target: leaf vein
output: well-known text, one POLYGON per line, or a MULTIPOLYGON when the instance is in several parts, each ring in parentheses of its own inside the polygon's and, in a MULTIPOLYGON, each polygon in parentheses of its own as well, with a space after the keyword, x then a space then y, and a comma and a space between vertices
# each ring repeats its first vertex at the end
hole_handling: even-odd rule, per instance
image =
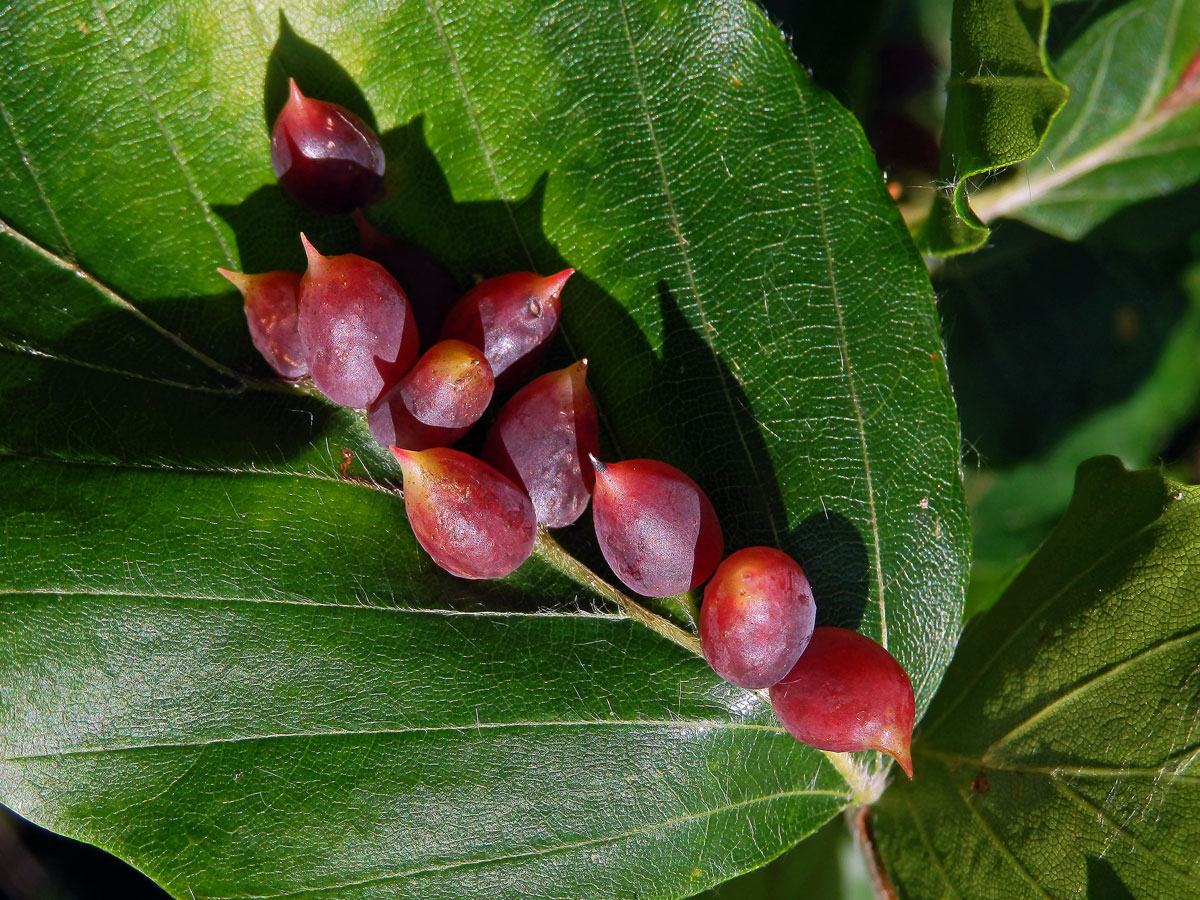
POLYGON ((243 387, 222 388, 173 380, 87 361, 57 353, 43 350, 26 343, 15 336, 0 333, 0 349, 13 354, 26 355, 59 363, 111 375, 138 380, 168 388, 225 396, 236 396, 243 393, 243 387))
POLYGON ((1022 775, 1043 775, 1060 778, 1109 779, 1115 782, 1125 778, 1131 780, 1146 777, 1156 781, 1164 779, 1170 783, 1177 781, 1200 784, 1200 774, 1193 774, 1182 770, 1195 761, 1196 747, 1186 747, 1166 758, 1161 766, 1140 767, 1116 766, 1082 766, 1061 764, 1041 766, 992 760, 986 761, 980 756, 941 751, 924 747, 919 755, 951 763, 962 764, 994 771, 1022 775), (1182 765, 1171 767, 1172 761, 1185 754, 1189 757, 1182 765))
POLYGON ((1075 140, 1085 127, 1093 121, 1091 113, 1104 86, 1104 77, 1111 62, 1111 57, 1115 48, 1117 33, 1124 24, 1123 20, 1112 28, 1104 43, 1100 47, 1101 52, 1095 76, 1090 83, 1088 92, 1071 127, 1055 144, 1052 148, 1044 148, 1041 155, 1048 160, 1071 148, 1075 140))
POLYGON ((1001 658, 1007 649, 1030 625, 1039 620, 1042 614, 1080 581, 1102 565, 1113 555, 1156 527, 1160 522, 1156 520, 1147 524, 1108 547, 1086 566, 1074 574, 1060 587, 1049 596, 1000 642, 996 646, 991 656, 975 669, 972 677, 938 718, 926 726, 926 734, 931 735, 963 701, 974 687, 980 682, 994 663, 1001 658))
POLYGON ((952 791, 962 802, 979 825, 981 830, 989 839, 999 852, 1018 872, 1025 881, 1045 900, 1053 900, 1050 894, 1042 887, 1003 839, 998 835, 982 814, 970 800, 970 796, 963 793, 957 784, 952 784, 952 791))
POLYGON ((127 312, 180 349, 217 373, 248 386, 249 382, 246 377, 213 359, 155 321, 128 300, 87 271, 78 263, 60 256, 19 231, 0 218, 0 232, 41 257, 48 262, 77 276, 108 301, 127 312))
POLYGON ((939 854, 934 850, 927 833, 915 808, 909 791, 899 791, 907 808, 919 840, 929 856, 947 888, 955 898, 961 899, 962 895, 952 881, 939 854))
MULTIPOLYGON (((1046 196, 1060 187, 1124 159, 1141 141, 1157 132, 1190 107, 1189 103, 1159 105, 1145 116, 1139 109, 1130 121, 1109 137, 1063 164, 1032 178, 1009 180, 994 188, 983 190, 971 197, 972 208, 982 221, 990 222, 1042 201, 1046 196)), ((1069 141, 1073 141, 1089 118, 1081 113, 1070 133, 1056 144, 1055 152, 1060 148, 1070 151, 1069 141)), ((1100 85, 1104 74, 1103 70, 1096 74, 1093 85, 1100 85)), ((1116 30, 1125 25, 1123 20, 1110 35, 1109 41, 1115 40, 1116 30)), ((1126 19, 1140 13, 1142 8, 1138 7, 1126 19)), ((1048 161, 1052 152, 1042 154, 1048 161)))
POLYGON ((4 762, 14 763, 164 750, 195 750, 209 747, 274 741, 393 737, 411 734, 432 734, 450 732, 465 734, 492 730, 556 728, 570 729, 600 727, 694 730, 760 731, 780 736, 787 735, 782 727, 752 723, 715 720, 663 720, 581 719, 577 720, 519 720, 507 722, 484 722, 476 721, 455 725, 410 726, 391 728, 334 730, 314 732, 288 732, 215 738, 190 741, 165 741, 156 743, 87 747, 18 754, 3 757, 4 762))
POLYGON ((1192 876, 1180 870, 1153 852, 1127 829, 1116 821, 1102 809, 1058 778, 1052 775, 1050 779, 1055 788, 1073 800, 1080 808, 1091 813, 1130 842, 1131 847, 1156 864, 1159 870, 1171 875, 1180 880, 1186 885, 1188 890, 1195 890, 1196 881, 1192 876))
POLYGON ((303 471, 290 471, 216 466, 212 467, 195 467, 179 465, 165 465, 153 463, 141 463, 125 460, 44 457, 18 453, 0 444, 0 460, 9 459, 39 464, 58 465, 72 465, 104 469, 142 471, 146 470, 169 474, 212 476, 221 475, 233 475, 287 478, 300 478, 321 481, 330 484, 352 486, 388 493, 383 487, 370 487, 361 480, 341 479, 321 474, 315 470, 303 471))
POLYGON ((1168 72, 1168 65, 1172 55, 1171 51, 1176 39, 1182 7, 1182 0, 1174 0, 1169 15, 1169 19, 1161 44, 1161 51, 1158 55, 1153 81, 1146 92, 1134 118, 1140 118, 1148 115, 1160 98, 1168 72))
MULTIPOLYGON (((889 645, 885 601, 885 584, 882 568, 882 548, 875 492, 866 437, 866 424, 863 410, 854 382, 849 353, 848 340, 834 263, 833 249, 827 220, 821 175, 815 151, 810 140, 807 145, 819 223, 832 301, 836 315, 838 346, 851 404, 855 415, 857 436, 862 458, 873 549, 873 572, 879 604, 880 642, 885 648, 889 645)), ((800 85, 796 82, 795 87, 806 121, 809 117, 808 104, 800 85)))
POLYGON ((165 593, 161 592, 136 592, 117 590, 108 591, 70 587, 66 588, 40 588, 34 589, 12 588, 0 589, 0 597, 23 598, 43 597, 66 598, 106 598, 136 600, 158 600, 188 602, 212 602, 234 604, 261 604, 340 609, 349 611, 421 615, 443 617, 510 618, 530 617, 545 618, 596 619, 619 622, 632 621, 625 613, 610 613, 588 610, 558 610, 550 609, 533 611, 501 610, 462 610, 451 608, 396 606, 388 606, 363 603, 354 604, 283 597, 276 598, 165 593))
MULTIPOLYGON (((531 250, 519 225, 495 164, 494 157, 486 139, 481 122, 463 76, 459 59, 450 41, 435 0, 425 0, 425 4, 435 27, 445 55, 451 68, 456 86, 466 108, 469 120, 476 135, 487 171, 496 187, 498 199, 506 212, 514 233, 529 263, 531 270, 537 271, 538 267, 531 250)), ((581 357, 565 328, 560 327, 559 331, 570 355, 577 360, 581 357)), ((620 447, 615 433, 607 418, 601 415, 606 430, 620 456, 620 447)))
POLYGON ((1052 715, 1054 711, 1129 667, 1170 647, 1193 639, 1200 634, 1200 625, 1187 631, 1150 646, 1083 681, 1057 697, 995 741, 984 755, 984 760, 988 761, 992 754, 1014 739, 1032 728, 1045 717, 1052 715))
POLYGON ((61 222, 50 201, 31 158, 27 151, 16 127, 15 122, 5 103, 0 102, 0 114, 4 119, 23 163, 27 170, 40 199, 63 243, 64 250, 73 258, 75 254, 69 239, 61 222))

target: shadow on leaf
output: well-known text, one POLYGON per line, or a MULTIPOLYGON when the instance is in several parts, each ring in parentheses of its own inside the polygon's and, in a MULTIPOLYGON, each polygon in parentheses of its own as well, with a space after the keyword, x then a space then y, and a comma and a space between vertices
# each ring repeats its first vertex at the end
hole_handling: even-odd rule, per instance
POLYGON ((1099 857, 1087 859, 1087 900, 1135 900, 1135 896, 1121 879, 1108 859, 1099 857))
MULTIPOLYGON (((656 284, 662 331, 660 352, 626 307, 582 271, 573 276, 564 299, 562 327, 545 367, 558 368, 588 354, 594 358, 588 377, 601 409, 603 454, 610 458, 654 457, 675 465, 696 479, 711 498, 724 526, 728 551, 755 544, 778 546, 796 556, 813 580, 824 621, 855 627, 866 603, 868 562, 865 546, 854 525, 845 517, 814 515, 792 528, 763 433, 739 380, 694 321, 699 313, 682 305, 666 279, 656 284)), ((516 270, 557 271, 572 264, 547 237, 543 225, 547 172, 521 198, 458 201, 443 167, 426 139, 423 115, 379 135, 387 157, 386 198, 369 209, 368 216, 377 227, 428 248, 446 264, 462 284, 516 270)), ((352 252, 357 244, 349 217, 320 217, 299 209, 276 184, 255 189, 242 203, 215 209, 234 231, 243 265, 249 272, 305 266, 297 235, 301 229, 326 253, 352 252)), ((374 120, 348 74, 326 52, 299 37, 285 22, 265 75, 265 108, 271 113, 289 76, 303 85, 330 86, 325 98, 343 103, 369 121, 374 120)), ((561 543, 592 568, 606 573, 586 513, 576 525, 557 533, 561 543)), ((480 440, 477 435, 465 439, 468 451, 480 440)))
POLYGON ((269 57, 264 88, 264 115, 268 134, 287 99, 289 78, 295 78, 303 94, 339 104, 359 116, 374 130, 378 130, 374 114, 354 79, 324 50, 300 37, 289 23, 284 12, 279 10, 279 36, 269 57))
POLYGON ((817 606, 817 625, 834 626, 857 630, 861 622, 868 597, 869 560, 866 547, 855 525, 843 515, 835 513, 816 513, 805 518, 787 537, 784 547, 801 565, 809 579, 817 606))

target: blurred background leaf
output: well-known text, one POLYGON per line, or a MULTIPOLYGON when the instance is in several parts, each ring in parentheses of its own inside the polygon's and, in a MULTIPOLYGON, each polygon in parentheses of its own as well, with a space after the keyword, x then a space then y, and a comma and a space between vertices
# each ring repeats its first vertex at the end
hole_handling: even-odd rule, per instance
POLYGON ((970 614, 987 607, 1012 569, 1044 539, 1067 505, 1075 466, 1091 456, 1113 453, 1133 467, 1188 455, 1179 435, 1200 409, 1200 269, 1187 267, 1190 254, 1186 244, 1165 245, 1147 255, 1095 241, 1068 243, 1010 222, 997 228, 992 243, 977 254, 948 262, 936 277, 946 329, 947 354, 963 424, 968 491, 974 532, 973 563, 968 599, 970 614))
POLYGON ((940 152, 940 184, 917 240, 926 253, 941 255, 965 252, 983 245, 989 232, 968 201, 968 188, 977 177, 1024 160, 1037 151, 1052 121, 1067 99, 1067 91, 1048 65, 1045 44, 1050 17, 1049 0, 954 0, 951 28, 951 60, 940 152))
POLYGON ((695 900, 877 900, 864 857, 845 818, 839 817, 832 820, 804 841, 773 862, 697 896, 695 900))
POLYGON ((1065 4, 1055 8, 1052 43, 1053 69, 1069 87, 1071 99, 1053 124, 1040 150, 1002 182, 971 195, 972 208, 986 222, 1011 215, 1063 238, 1079 239, 1113 214, 1137 202, 1167 195, 1200 180, 1200 5, 1190 0, 1128 0, 1119 2, 1065 4))
MULTIPOLYGON (((119 852, 180 897, 311 893, 351 896, 528 896, 549 880, 572 898, 632 895, 650 878, 656 897, 688 895, 767 862, 881 783, 888 766, 874 753, 832 760, 785 735, 762 698, 720 682, 698 656, 612 612, 612 594, 544 552, 503 582, 465 582, 440 573, 417 549, 394 490, 397 468, 354 414, 267 378, 248 341, 239 300, 214 269, 300 266, 299 229, 327 253, 353 246, 347 225, 297 212, 272 179, 265 131, 286 77, 377 122, 387 154, 389 198, 369 212, 381 226, 430 246, 459 276, 577 267, 565 301, 559 359, 586 355, 612 453, 670 460, 706 486, 732 546, 769 542, 795 554, 811 575, 824 621, 855 627, 886 643, 912 674, 920 709, 930 701, 959 629, 969 547, 954 414, 930 283, 857 123, 800 70, 777 31, 749 2, 344 3, 235 6, 192 0, 186 3, 18 4, 0 14, 0 56, 15 79, 3 98, 0 161, 10 185, 1 202, 0 461, 9 489, 0 494, 0 616, 9 639, 0 646, 0 797, 33 821, 119 852), (351 452, 357 481, 341 478, 343 451, 351 452)), ((581 547, 587 521, 561 540, 581 547)))

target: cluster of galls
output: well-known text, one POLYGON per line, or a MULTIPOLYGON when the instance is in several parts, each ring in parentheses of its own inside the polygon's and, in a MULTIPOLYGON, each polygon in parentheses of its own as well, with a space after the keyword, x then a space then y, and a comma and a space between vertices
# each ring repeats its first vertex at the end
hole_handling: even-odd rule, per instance
MULTIPOLYGON (((366 410, 371 434, 394 454, 402 469, 407 514, 417 540, 439 566, 461 578, 503 578, 531 555, 538 525, 555 529, 576 522, 591 500, 599 548, 615 574, 631 591, 653 598, 690 592, 712 577, 704 592, 698 631, 704 655, 717 674, 742 688, 769 689, 774 711, 790 734, 819 749, 838 751, 874 749, 893 755, 911 777, 910 743, 914 717, 914 694, 904 669, 882 646, 852 630, 815 626, 816 610, 809 582, 800 566, 786 554, 766 546, 741 549, 722 561, 725 540, 715 511, 702 489, 679 469, 652 459, 600 462, 596 408, 586 385, 586 360, 536 378, 518 389, 493 419, 480 459, 450 448, 483 416, 495 392, 514 388, 530 377, 558 326, 562 291, 573 269, 547 277, 518 272, 482 281, 459 298, 453 276, 426 250, 377 231, 356 211, 364 255, 323 256, 301 235, 308 258, 308 271, 246 275, 219 270, 242 291, 253 344, 284 379, 307 378, 335 404, 366 410)), ((384 154, 376 136, 359 118, 337 105, 304 97, 292 82, 291 96, 273 128, 272 158, 279 181, 296 200, 320 212, 348 213, 383 194, 384 154)))

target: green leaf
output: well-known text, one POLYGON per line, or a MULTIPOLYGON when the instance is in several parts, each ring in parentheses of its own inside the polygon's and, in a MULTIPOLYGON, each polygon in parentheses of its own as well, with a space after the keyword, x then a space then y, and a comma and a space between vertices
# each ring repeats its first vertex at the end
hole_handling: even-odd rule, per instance
POLYGON ((272 380, 250 346, 239 304, 214 267, 260 270, 302 265, 299 229, 326 253, 354 246, 349 225, 296 212, 273 181, 265 132, 286 77, 375 121, 388 154, 389 198, 371 217, 438 252, 460 277, 572 266, 558 358, 587 355, 610 454, 663 458, 690 473, 711 493, 731 548, 765 542, 792 552, 811 574, 824 621, 855 626, 886 643, 910 671, 923 710, 949 660, 960 618, 969 540, 958 467, 958 435, 929 283, 856 123, 800 71, 780 35, 752 3, 471 2, 268 6, 146 1, 112 5, 23 2, 0 18, 0 62, 14 79, 1 102, 0 169, 10 176, 0 207, 0 464, 6 472, 0 556, 0 800, 40 824, 104 847, 137 865, 176 896, 523 897, 546 889, 574 897, 684 897, 763 863, 881 784, 884 763, 812 752, 783 734, 762 697, 722 684, 693 652, 696 640, 635 607, 580 563, 597 555, 585 522, 500 583, 453 580, 418 551, 394 488, 399 471, 356 414, 272 380))
POLYGON ((1075 240, 1129 204, 1166 195, 1200 180, 1200 15, 1200 6, 1190 0, 1127 0, 1092 20, 1055 58, 1055 69, 1070 88, 1072 100, 1051 127, 1041 151, 1003 184, 981 192, 971 200, 976 213, 985 221, 1011 215, 1059 236, 1075 240))
POLYGON ((1129 472, 1113 457, 1101 457, 1081 465, 1071 506, 1055 532, 991 611, 968 623, 954 661, 914 744, 915 779, 892 784, 873 814, 877 848, 901 896, 914 899, 949 897, 1181 897, 1193 895, 1200 869, 1197 823, 1200 789, 1195 770, 1200 711, 1196 661, 1200 636, 1200 572, 1196 550, 1200 536, 1200 489, 1176 486, 1156 471, 1129 472))
POLYGON ((951 59, 941 149, 940 177, 944 186, 935 195, 931 210, 917 238, 924 252, 944 256, 976 249, 988 239, 988 228, 968 203, 967 190, 970 179, 1025 160, 1038 150, 1052 121, 1067 99, 1067 91, 1051 72, 1045 52, 1050 0, 954 0, 951 28, 951 59))

